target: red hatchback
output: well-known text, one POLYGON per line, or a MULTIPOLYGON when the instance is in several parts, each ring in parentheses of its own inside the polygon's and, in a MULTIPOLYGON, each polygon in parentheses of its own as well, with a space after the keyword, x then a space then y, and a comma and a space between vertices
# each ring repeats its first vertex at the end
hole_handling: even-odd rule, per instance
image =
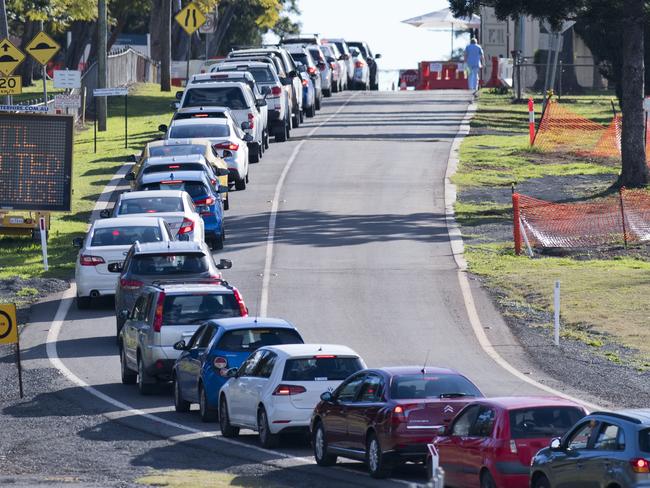
POLYGON ((326 392, 321 395, 322 400, 315 408, 311 424, 315 457, 320 466, 334 465, 338 456, 366 461, 371 477, 388 477, 396 463, 408 461, 424 462, 426 458, 426 444, 430 442, 438 427, 449 423, 456 413, 473 398, 483 396, 477 387, 463 375, 449 369, 412 367, 387 368, 363 370, 349 377, 332 393, 326 392))
POLYGON ((560 437, 588 412, 580 405, 558 397, 503 397, 478 400, 468 404, 445 430, 445 434, 433 439, 439 450, 439 462, 445 472, 445 484, 457 488, 471 487, 492 488, 528 488, 531 458, 541 449, 548 446, 552 438, 560 437))

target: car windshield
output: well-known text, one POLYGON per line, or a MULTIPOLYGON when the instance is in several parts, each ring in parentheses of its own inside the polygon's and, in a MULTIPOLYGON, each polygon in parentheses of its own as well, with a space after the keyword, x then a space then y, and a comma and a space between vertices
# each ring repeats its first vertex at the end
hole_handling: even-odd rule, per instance
POLYGON ((118 211, 118 215, 123 215, 144 213, 175 212, 183 211, 183 205, 181 197, 160 197, 146 198, 141 198, 125 199, 121 201, 118 211))
POLYGON ((326 357, 326 354, 321 357, 317 356, 306 358, 287 359, 283 375, 283 380, 288 381, 342 381, 352 374, 364 368, 358 357, 326 357))
POLYGON ((246 99, 240 87, 236 86, 232 87, 223 87, 195 88, 188 90, 183 103, 183 107, 214 106, 223 106, 228 107, 234 110, 242 110, 248 108, 246 99))
POLYGON ((511 438, 515 439, 532 438, 549 438, 562 436, 566 432, 585 415, 581 410, 574 407, 535 407, 510 411, 510 424, 511 438))
POLYGON ((132 265, 130 270, 133 274, 144 275, 167 275, 194 274, 205 273, 209 271, 209 266, 207 258, 203 253, 170 253, 168 254, 150 254, 134 255, 132 265))
POLYGON ((639 432, 639 443, 640 449, 644 452, 650 452, 650 429, 644 429, 639 432))
POLYGON ((133 226, 114 228, 98 228, 94 230, 90 245, 93 247, 114 246, 131 246, 136 240, 140 242, 157 242, 162 241, 162 233, 160 228, 157 224, 154 226, 133 226))
POLYGON ((211 319, 219 318, 236 317, 241 315, 239 304, 235 298, 233 293, 193 293, 190 295, 167 295, 164 300, 163 309, 163 325, 185 325, 196 324, 211 319))
POLYGON ((230 130, 228 125, 224 123, 217 124, 199 124, 177 125, 172 125, 169 136, 170 139, 180 139, 203 138, 213 138, 228 137, 230 134, 230 130))
POLYGON ((266 329, 244 329, 229 331, 223 335, 216 346, 217 350, 231 352, 251 352, 263 346, 277 345, 282 344, 299 344, 303 342, 300 336, 295 330, 283 328, 270 328, 266 329))
POLYGON ((394 377, 391 384, 391 398, 396 399, 415 399, 438 398, 448 398, 468 396, 469 397, 481 397, 482 395, 476 386, 463 376, 450 374, 434 375, 416 374, 418 375, 402 375, 394 377))
POLYGON ((193 198, 195 198, 209 194, 208 190, 202 182, 198 181, 187 181, 171 180, 167 181, 155 182, 142 185, 142 190, 180 190, 185 191, 193 198))
POLYGON ((170 145, 150 147, 149 150, 150 157, 169 156, 203 155, 206 151, 206 147, 198 144, 180 144, 178 145, 170 145))
POLYGON ((164 172, 168 173, 175 170, 178 171, 205 171, 205 166, 200 163, 172 163, 174 162, 166 164, 154 164, 145 166, 143 170, 143 174, 148 174, 158 172, 164 172))

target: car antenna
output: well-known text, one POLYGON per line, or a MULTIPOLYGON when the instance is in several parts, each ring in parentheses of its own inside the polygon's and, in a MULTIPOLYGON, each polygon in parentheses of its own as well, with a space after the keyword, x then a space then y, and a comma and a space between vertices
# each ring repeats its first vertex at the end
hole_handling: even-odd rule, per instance
POLYGON ((426 374, 426 367, 428 360, 430 352, 430 349, 429 349, 426 356, 423 367, 421 371, 422 374, 426 374))

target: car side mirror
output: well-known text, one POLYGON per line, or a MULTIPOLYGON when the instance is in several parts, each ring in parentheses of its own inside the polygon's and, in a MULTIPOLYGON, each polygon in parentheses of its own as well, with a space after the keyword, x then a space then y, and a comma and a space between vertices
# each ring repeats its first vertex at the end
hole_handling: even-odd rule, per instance
POLYGON ((168 129, 168 126, 165 124, 161 124, 158 126, 158 130, 163 133, 166 133, 168 129))
POLYGON ((253 142, 254 140, 253 136, 250 134, 245 134, 243 140, 248 143, 253 142))
POLYGON ((186 344, 184 340, 181 340, 173 344, 173 349, 179 351, 183 351, 187 349, 187 348, 186 344))
POLYGON ((129 161, 135 163, 137 163, 139 158, 139 155, 137 154, 131 154, 129 158, 129 161))
POLYGON ((236 378, 237 376, 238 369, 236 368, 232 368, 228 369, 225 376, 228 378, 236 378))
POLYGON ((180 107, 180 102, 173 102, 170 104, 170 108, 172 108, 174 110, 178 110, 180 107))
POLYGON ((333 396, 331 392, 327 391, 325 392, 324 392, 320 395, 320 399, 325 402, 330 403, 335 403, 334 397, 333 396))
POLYGON ((293 70, 288 73, 288 76, 292 78, 300 76, 299 75, 297 71, 298 70, 293 70))
POLYGON ((271 93, 271 87, 267 86, 263 86, 261 89, 261 93, 265 95, 267 95, 271 93))
POLYGON ((216 170, 217 176, 228 176, 229 174, 229 170, 226 168, 218 168, 217 172, 216 170))
POLYGON ((116 263, 110 263, 107 268, 109 272, 114 273, 121 273, 123 270, 123 264, 122 262, 118 262, 116 263))
POLYGON ((216 265, 217 269, 231 269, 232 267, 232 261, 228 259, 220 259, 219 263, 217 264, 216 265))
POLYGON ((248 130, 252 129, 251 123, 247 121, 245 121, 240 124, 242 130, 248 130))
POLYGON ((177 91, 175 94, 175 98, 180 101, 182 98, 184 92, 182 91, 177 91))
POLYGON ((267 106, 268 104, 266 100, 262 99, 257 101, 256 105, 258 108, 261 107, 267 106))
POLYGON ((225 185, 222 185, 218 186, 218 192, 221 193, 228 193, 229 191, 229 187, 225 185))
POLYGON ((126 320, 128 319, 130 314, 128 310, 126 309, 122 309, 118 314, 118 318, 122 320, 126 320))
POLYGON ((281 84, 285 86, 287 86, 292 84, 292 80, 289 78, 282 78, 281 80, 281 84))
POLYGON ((561 439, 559 438, 553 438, 551 441, 549 446, 551 450, 557 450, 561 449, 561 439))
POLYGON ((445 426, 437 426, 435 430, 436 435, 441 436, 445 435, 447 431, 447 427, 445 426))
POLYGON ((133 172, 129 172, 124 176, 125 180, 130 181, 134 181, 135 179, 135 173, 133 172))
POLYGON ((379 59, 383 56, 380 54, 376 54, 375 57, 375 59, 379 59))
POLYGON ((72 242, 73 246, 77 248, 81 248, 83 247, 84 239, 81 237, 77 237, 72 240, 72 242))
POLYGON ((104 209, 100 211, 100 217, 103 218, 109 218, 111 215, 111 211, 108 209, 104 209))

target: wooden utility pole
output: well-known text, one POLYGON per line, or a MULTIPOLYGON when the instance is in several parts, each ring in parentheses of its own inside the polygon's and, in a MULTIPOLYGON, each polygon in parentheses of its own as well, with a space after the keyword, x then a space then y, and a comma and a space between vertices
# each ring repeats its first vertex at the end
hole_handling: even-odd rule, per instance
POLYGON ((171 0, 162 0, 162 24, 160 45, 161 49, 161 91, 171 91, 171 20, 172 16, 171 11, 171 0))
MULTIPOLYGON (((98 12, 97 29, 98 41, 97 56, 98 68, 97 75, 97 88, 107 88, 107 17, 106 0, 98 0, 98 12)), ((107 97, 97 97, 96 103, 97 109, 96 117, 99 131, 106 131, 107 121, 107 97)))

